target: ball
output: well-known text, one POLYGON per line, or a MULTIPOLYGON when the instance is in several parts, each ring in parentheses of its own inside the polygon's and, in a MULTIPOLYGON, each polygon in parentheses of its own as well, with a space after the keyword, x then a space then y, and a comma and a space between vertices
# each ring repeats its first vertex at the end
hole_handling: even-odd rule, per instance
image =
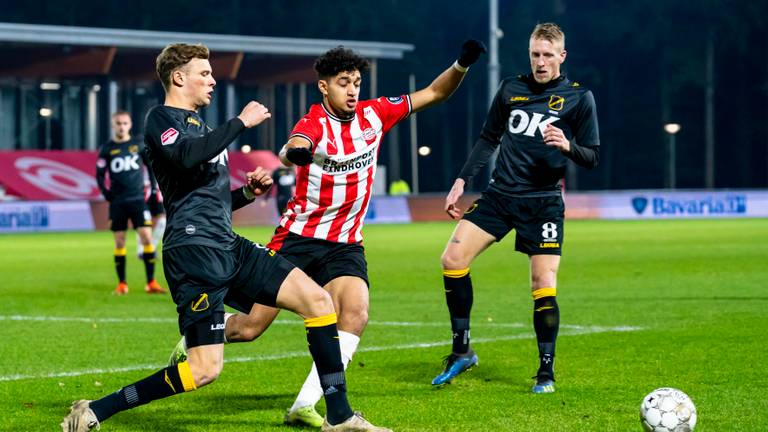
POLYGON ((697 422, 697 414, 695 406, 689 396, 680 390, 672 388, 657 388, 644 397, 640 407, 640 419, 645 432, 692 432, 697 422))

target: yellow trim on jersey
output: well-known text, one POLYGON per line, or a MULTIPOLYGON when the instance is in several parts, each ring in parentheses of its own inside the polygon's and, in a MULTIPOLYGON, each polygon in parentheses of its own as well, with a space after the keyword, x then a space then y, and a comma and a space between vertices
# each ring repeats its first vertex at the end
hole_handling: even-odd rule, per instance
POLYGON ((304 320, 305 327, 324 327, 333 324, 337 323, 337 316, 335 312, 330 314, 313 318, 308 318, 304 320))
POLYGON ((194 380, 188 361, 184 361, 177 365, 180 378, 185 392, 193 391, 197 389, 194 380))
POLYGON ((155 252, 155 246, 152 244, 147 245, 143 246, 143 252, 146 253, 151 253, 155 252))
POLYGON ((469 267, 464 269, 456 270, 450 270, 444 269, 443 271, 443 275, 450 278, 460 278, 466 276, 470 271, 469 267))
POLYGON ((125 247, 121 248, 115 248, 114 253, 115 256, 126 256, 127 254, 127 248, 125 247))
POLYGON ((555 297, 556 295, 556 288, 552 287, 548 288, 540 288, 532 292, 533 300, 537 300, 544 297, 555 297))

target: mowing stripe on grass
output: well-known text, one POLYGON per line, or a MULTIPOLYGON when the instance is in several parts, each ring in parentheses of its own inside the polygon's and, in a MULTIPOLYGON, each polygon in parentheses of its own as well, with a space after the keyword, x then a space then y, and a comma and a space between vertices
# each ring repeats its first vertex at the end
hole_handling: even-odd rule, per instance
MULTIPOLYGON (((57 372, 45 374, 17 374, 0 376, 0 382, 6 382, 30 379, 43 379, 73 377, 96 374, 109 374, 129 372, 140 370, 151 370, 163 368, 166 364, 142 364, 116 368, 100 368, 66 372, 57 372)), ((642 327, 628 326, 607 327, 603 326, 560 326, 565 327, 566 331, 560 333, 560 336, 572 336, 611 332, 629 332, 642 330, 642 327)), ((423 349, 444 346, 451 346, 451 341, 442 341, 395 345, 361 347, 357 352, 372 352, 392 350, 423 349)), ((225 363, 235 363, 267 361, 306 357, 310 356, 306 350, 296 352, 288 352, 268 355, 226 358, 225 363)), ((523 339, 534 339, 533 333, 526 333, 501 337, 489 338, 477 338, 472 340, 472 344, 485 343, 490 343, 523 339)))

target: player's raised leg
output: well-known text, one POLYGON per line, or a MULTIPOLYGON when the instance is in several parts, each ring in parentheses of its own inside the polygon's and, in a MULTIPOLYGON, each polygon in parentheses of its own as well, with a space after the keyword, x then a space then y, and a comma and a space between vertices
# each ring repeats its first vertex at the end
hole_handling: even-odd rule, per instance
POLYGON ((537 340, 539 356, 539 365, 532 390, 535 393, 551 393, 555 392, 554 381, 554 364, 556 340, 560 322, 559 309, 556 298, 557 273, 561 257, 557 255, 531 255, 530 259, 531 279, 531 289, 534 302, 533 309, 533 322, 537 340))
POLYGON ((452 344, 452 352, 446 357, 444 371, 433 379, 432 384, 437 385, 447 384, 457 375, 469 369, 478 363, 478 357, 470 348, 470 316, 473 300, 473 293, 469 267, 473 260, 497 239, 467 220, 461 220, 457 225, 441 257, 445 292, 451 323, 453 337, 452 344))
POLYGON ((322 426, 322 431, 389 431, 389 429, 373 426, 358 414, 352 411, 347 399, 346 381, 338 339, 337 320, 331 296, 299 269, 294 269, 283 282, 278 293, 276 302, 279 307, 294 311, 304 318, 309 348, 316 366, 327 409, 325 421, 322 426))
MULTIPOLYGON (((188 360, 175 365, 166 367, 143 379, 120 389, 98 400, 91 401, 85 400, 76 401, 72 406, 70 413, 66 416, 61 424, 62 432, 84 432, 99 428, 101 423, 119 412, 131 409, 155 400, 195 390, 214 381, 219 375, 223 366, 223 343, 190 346, 188 354, 188 360)), ((222 314, 217 314, 219 322, 223 319, 222 314)), ((194 337, 190 340, 199 340, 194 337)))

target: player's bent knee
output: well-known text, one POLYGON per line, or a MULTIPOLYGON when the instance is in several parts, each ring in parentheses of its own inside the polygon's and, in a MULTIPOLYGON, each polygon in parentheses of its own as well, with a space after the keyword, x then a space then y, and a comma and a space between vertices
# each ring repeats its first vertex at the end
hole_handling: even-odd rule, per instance
POLYGON ((467 268, 469 264, 468 260, 460 254, 455 251, 447 251, 442 254, 441 259, 442 268, 445 270, 457 270, 467 268))

